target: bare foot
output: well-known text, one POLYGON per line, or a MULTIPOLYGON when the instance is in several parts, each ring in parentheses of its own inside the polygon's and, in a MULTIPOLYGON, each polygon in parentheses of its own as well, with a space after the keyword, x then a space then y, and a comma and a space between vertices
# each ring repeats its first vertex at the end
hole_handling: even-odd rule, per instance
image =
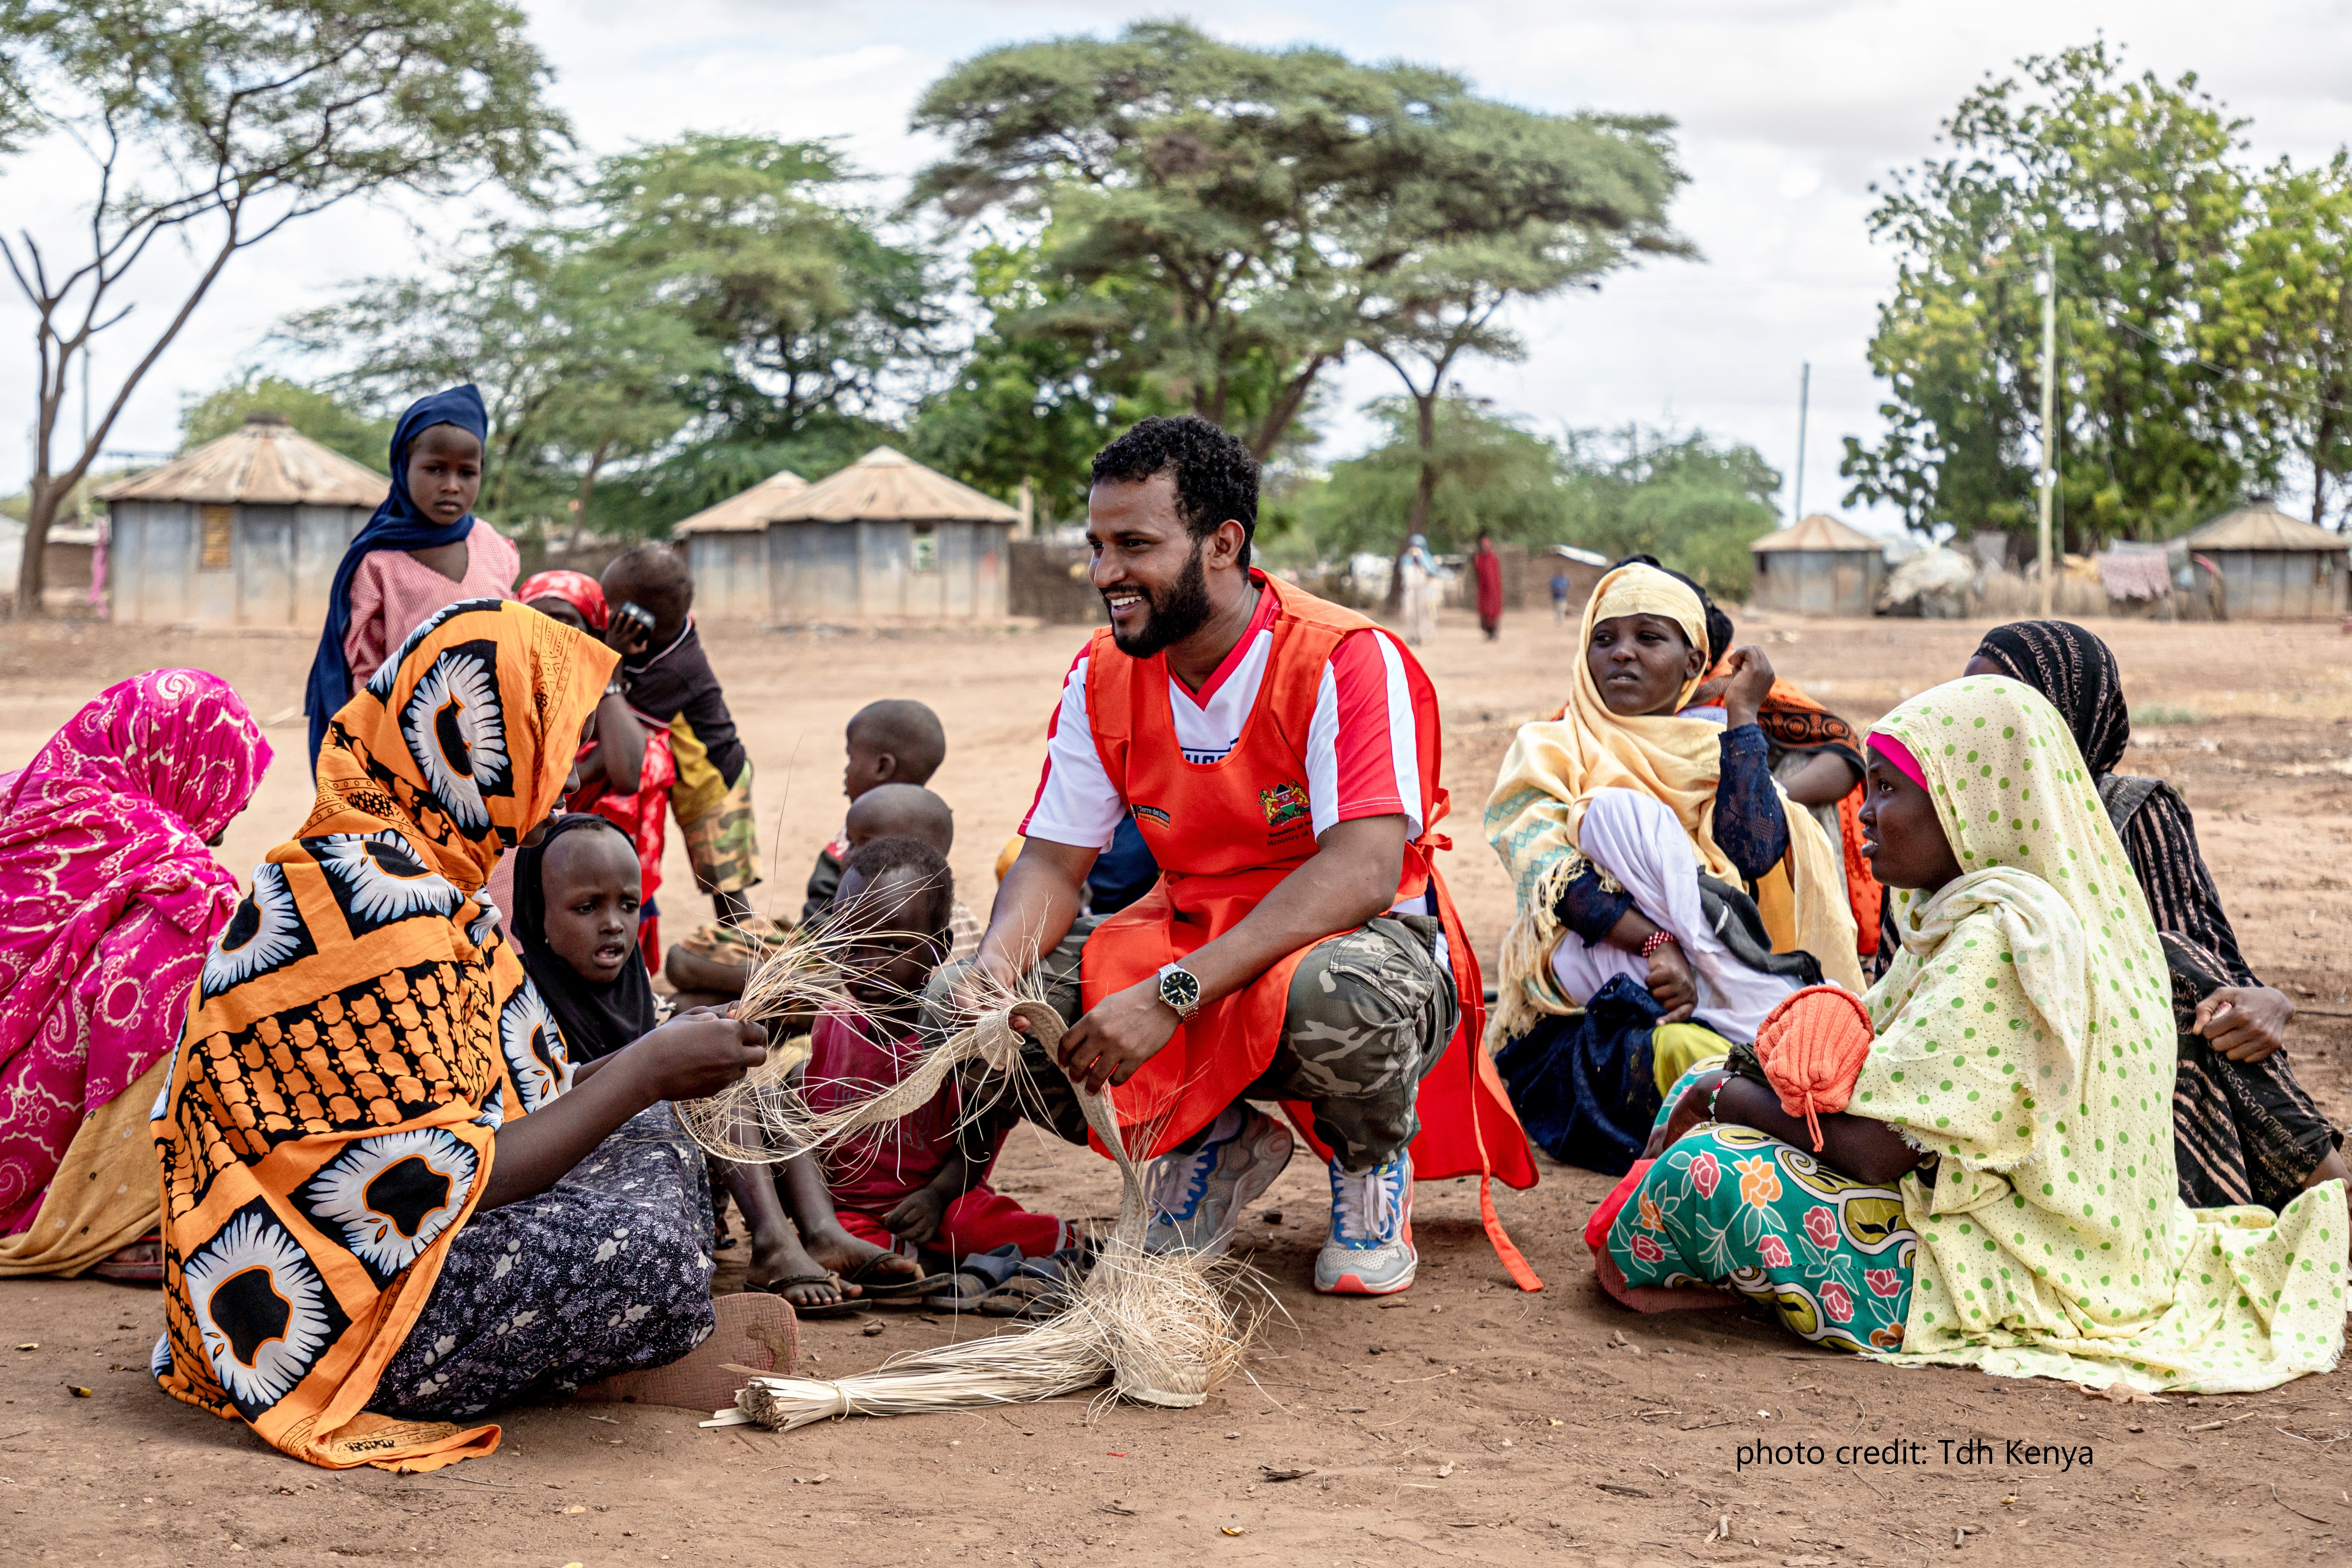
POLYGON ((746 1279, 747 1288, 780 1295, 796 1309, 828 1307, 855 1299, 863 1292, 859 1286, 844 1284, 829 1268, 812 1258, 789 1222, 773 1233, 754 1229, 752 1253, 746 1279), (769 1289, 780 1280, 794 1281, 778 1289, 769 1289))
POLYGON ((896 1254, 856 1237, 836 1225, 824 1229, 812 1229, 804 1238, 806 1254, 818 1268, 830 1270, 848 1279, 865 1276, 878 1283, 922 1278, 924 1271, 919 1260, 896 1254))

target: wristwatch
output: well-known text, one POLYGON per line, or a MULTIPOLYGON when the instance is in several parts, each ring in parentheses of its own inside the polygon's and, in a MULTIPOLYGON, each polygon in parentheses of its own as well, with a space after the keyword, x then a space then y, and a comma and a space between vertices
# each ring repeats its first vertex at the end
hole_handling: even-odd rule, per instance
POLYGON ((1202 1004, 1202 992, 1198 979, 1179 964, 1172 963, 1162 967, 1157 973, 1157 993, 1160 1000, 1176 1013, 1180 1020, 1189 1017, 1202 1004))

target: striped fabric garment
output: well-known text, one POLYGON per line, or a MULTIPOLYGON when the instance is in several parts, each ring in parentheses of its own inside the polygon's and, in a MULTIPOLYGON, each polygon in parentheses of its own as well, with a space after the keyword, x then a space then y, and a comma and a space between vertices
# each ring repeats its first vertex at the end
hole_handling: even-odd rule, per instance
POLYGON ((2257 1062, 2231 1061, 2189 1031, 2199 1004, 2217 987, 2262 984, 2242 956, 2197 843, 2189 810, 2170 785, 2111 774, 2102 784, 2151 785, 2120 834, 2150 907, 2168 961, 2179 1047, 2174 1120, 2180 1188, 2184 1201, 2198 1208, 2252 1204, 2276 1210, 2294 1198, 2315 1166, 2342 1140, 2294 1075, 2287 1049, 2257 1062))

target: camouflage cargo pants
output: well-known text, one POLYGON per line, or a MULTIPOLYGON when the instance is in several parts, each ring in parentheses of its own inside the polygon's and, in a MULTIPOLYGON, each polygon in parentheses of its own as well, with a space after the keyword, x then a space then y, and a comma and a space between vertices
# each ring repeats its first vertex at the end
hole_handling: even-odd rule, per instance
MULTIPOLYGON (((1282 1029, 1268 1067, 1242 1096, 1251 1100, 1303 1100, 1311 1106, 1314 1130, 1349 1171, 1361 1172, 1396 1157, 1419 1130, 1415 1105, 1419 1081, 1435 1066, 1458 1026, 1459 1005, 1451 978, 1435 959, 1440 923, 1431 917, 1385 915, 1319 943, 1302 959, 1293 975, 1282 1029)), ((1071 1142, 1086 1142, 1087 1129, 1070 1082, 1049 1055, 1033 1045, 1024 1050, 1013 1083, 1000 1082, 978 1073, 964 1085, 967 1104, 995 1104, 997 1110, 968 1126, 967 1155, 984 1163, 1012 1124, 1024 1114, 1071 1142)), ((1036 967, 1048 1001, 1067 1023, 1080 1016, 1079 953, 1096 921, 1083 920, 1036 967)), ((938 1033, 963 964, 951 963, 935 973, 926 994, 926 1025, 938 1033)))

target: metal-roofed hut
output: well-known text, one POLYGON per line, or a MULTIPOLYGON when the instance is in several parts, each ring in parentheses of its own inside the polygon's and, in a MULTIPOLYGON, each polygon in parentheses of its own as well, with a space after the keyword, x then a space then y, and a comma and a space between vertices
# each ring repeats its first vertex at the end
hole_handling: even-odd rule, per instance
POLYGON ((1007 615, 1008 542, 1020 516, 1014 508, 913 461, 887 447, 878 447, 854 464, 786 499, 773 510, 765 531, 771 614, 779 624, 804 624, 825 621, 1002 621, 1007 615))
POLYGON ((768 531, 780 507, 809 489, 806 479, 785 468, 745 490, 676 524, 670 531, 685 549, 694 582, 697 615, 710 618, 747 618, 766 621, 772 614, 768 531))
POLYGON ((1886 565, 1881 543, 1827 514, 1817 513, 1750 544, 1754 573, 1748 603, 1758 607, 1813 616, 1865 617, 1872 614, 1886 565))
POLYGON ((2231 620, 2272 620, 2323 617, 2342 615, 2347 607, 2347 540, 2340 535, 2281 512, 2270 498, 2259 496, 2244 506, 2218 517, 2173 542, 2176 585, 2189 574, 2190 556, 2202 556, 2218 567, 2222 584, 2223 615, 2231 620))
POLYGON ((110 516, 109 574, 111 616, 116 622, 190 624, 205 626, 315 627, 324 623, 328 593, 345 549, 388 492, 387 478, 299 434, 281 415, 259 413, 236 430, 163 465, 100 489, 110 516))

